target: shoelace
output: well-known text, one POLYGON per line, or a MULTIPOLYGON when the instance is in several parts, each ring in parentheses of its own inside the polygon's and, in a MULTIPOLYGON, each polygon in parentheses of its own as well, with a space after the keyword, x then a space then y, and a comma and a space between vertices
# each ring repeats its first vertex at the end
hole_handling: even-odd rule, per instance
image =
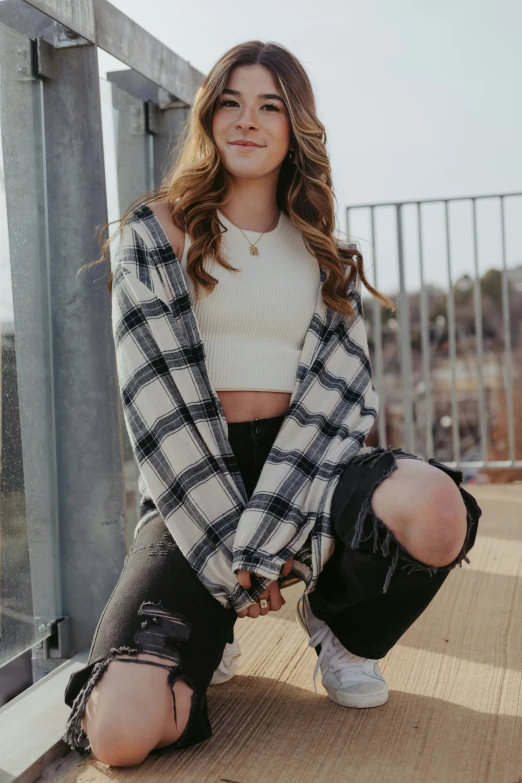
MULTIPOLYGON (((318 657, 313 676, 314 686, 314 691, 317 692, 316 679, 320 666, 327 653, 332 655, 329 661, 329 666, 335 671, 341 669, 343 664, 347 663, 352 665, 352 670, 346 674, 353 672, 353 668, 361 669, 368 659, 353 655, 345 648, 333 633, 329 627, 325 625, 313 634, 308 642, 309 646, 314 647, 321 644, 321 650, 318 657)), ((347 678, 341 676, 341 681, 347 678)))

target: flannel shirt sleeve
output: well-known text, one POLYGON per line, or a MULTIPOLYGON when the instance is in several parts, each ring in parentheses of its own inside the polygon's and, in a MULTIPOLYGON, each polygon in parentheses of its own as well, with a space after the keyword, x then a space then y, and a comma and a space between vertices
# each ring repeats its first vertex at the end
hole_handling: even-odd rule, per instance
POLYGON ((239 515, 226 491, 226 484, 216 476, 215 461, 206 451, 177 382, 180 372, 191 374, 183 359, 183 347, 176 342, 176 327, 160 277, 148 258, 149 251, 139 235, 126 223, 114 265, 112 292, 112 325, 123 414, 133 451, 143 478, 154 502, 178 546, 211 594, 227 608, 233 607, 238 611, 252 604, 253 598, 238 582, 232 568, 232 547, 235 524, 239 515))
POLYGON ((326 489, 338 461, 347 459, 360 449, 377 416, 378 398, 372 379, 367 338, 361 299, 361 283, 358 277, 347 290, 356 311, 352 319, 334 316, 329 332, 303 384, 304 392, 298 402, 299 417, 289 416, 279 432, 274 445, 263 467, 257 486, 240 518, 234 542, 233 570, 244 569, 270 579, 276 579, 284 563, 295 555, 304 544, 316 523, 327 524, 318 509, 322 507, 326 489))

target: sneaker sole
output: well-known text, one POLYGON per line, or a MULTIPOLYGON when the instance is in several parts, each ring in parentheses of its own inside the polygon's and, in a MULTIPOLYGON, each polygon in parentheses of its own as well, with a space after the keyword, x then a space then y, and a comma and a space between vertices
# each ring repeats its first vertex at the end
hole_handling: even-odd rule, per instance
POLYGON ((375 707, 384 705, 388 700, 388 688, 387 686, 379 692, 370 694, 350 695, 342 692, 338 692, 325 686, 323 684, 330 700, 342 706, 362 709, 375 707))
MULTIPOLYGON (((325 689, 330 700, 342 706, 357 708, 370 708, 384 705, 388 700, 389 695, 387 683, 378 693, 351 695, 336 691, 322 684, 325 689)), ((296 608, 296 618, 298 623, 310 639, 310 633, 305 620, 303 605, 305 599, 303 594, 298 600, 296 608)))

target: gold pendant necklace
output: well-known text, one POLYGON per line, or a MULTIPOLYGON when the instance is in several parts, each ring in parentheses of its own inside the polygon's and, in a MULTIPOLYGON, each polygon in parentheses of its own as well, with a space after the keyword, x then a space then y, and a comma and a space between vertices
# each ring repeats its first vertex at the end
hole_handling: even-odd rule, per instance
MULTIPOLYGON (((278 212, 276 218, 276 219, 270 228, 268 229, 259 236, 255 243, 252 244, 248 238, 244 233, 243 230, 236 226, 241 232, 249 244, 250 246, 250 254, 253 256, 259 256, 260 254, 259 250, 256 246, 262 237, 266 232, 271 230, 274 225, 275 225, 279 218, 280 212, 278 212)), ((234 223, 228 218, 233 225, 237 225, 234 223)))

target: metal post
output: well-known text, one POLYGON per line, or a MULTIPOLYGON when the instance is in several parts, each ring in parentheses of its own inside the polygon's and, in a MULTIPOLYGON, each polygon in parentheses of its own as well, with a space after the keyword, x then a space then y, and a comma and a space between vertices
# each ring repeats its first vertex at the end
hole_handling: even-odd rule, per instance
POLYGON ((154 170, 153 175, 155 186, 158 187, 163 180, 165 174, 173 163, 173 155, 179 137, 187 121, 190 107, 182 101, 169 101, 161 100, 159 110, 157 130, 153 137, 154 153, 153 157, 154 163, 154 170))
MULTIPOLYGON (((386 435, 385 394, 383 359, 381 303, 376 299, 374 299, 374 344, 376 388, 379 400, 378 433, 378 445, 387 448, 386 435)), ((379 291, 378 282, 377 257, 375 235, 375 219, 374 210, 372 207, 371 212, 371 242, 373 250, 374 271, 374 287, 379 291)))
POLYGON ((478 265, 478 244, 476 210, 476 200, 472 199, 472 206, 473 230, 473 245, 474 267, 475 274, 474 281, 474 307, 475 337, 477 361, 477 369, 479 393, 479 417, 481 440, 481 456, 484 463, 486 463, 488 458, 487 416, 486 411, 484 375, 484 362, 482 324, 482 316, 480 276, 478 265))
POLYGON ((79 267, 100 255, 94 229, 107 221, 97 48, 89 44, 54 49, 53 78, 44 85, 44 94, 52 317, 61 557, 61 576, 64 612, 73 618, 71 646, 73 653, 90 645, 97 622, 121 571, 126 551, 121 426, 117 410, 118 391, 111 325, 110 298, 106 289, 107 265, 98 265, 76 277, 79 267))
MULTIPOLYGON (((48 275, 48 248, 45 161, 45 142, 43 128, 43 84, 32 72, 32 41, 14 30, 1 27, 0 32, 0 123, 5 182, 9 259, 11 273, 14 322, 4 333, 4 361, 9 355, 12 383, 8 383, 7 366, 4 371, 5 386, 0 404, 0 410, 9 394, 9 423, 4 422, 4 435, 12 431, 9 453, 4 447, 1 488, 3 509, 11 526, 11 535, 17 543, 17 567, 5 564, 2 583, 16 602, 16 611, 4 628, 5 638, 1 657, 4 661, 12 642, 20 650, 50 635, 50 625, 61 613, 55 452, 54 403, 52 368, 53 348, 50 333, 50 309, 48 275)), ((8 301, 12 292, 6 290, 1 295, 8 301)), ((0 603, 9 597, 2 594, 0 603)))
POLYGON ((412 385, 413 379, 412 375, 409 306, 406 287, 404 261, 403 239, 401 205, 396 205, 398 261, 400 288, 399 308, 400 336, 401 371, 403 398, 404 422, 404 435, 405 449, 411 453, 415 453, 415 438, 412 405, 412 385))
POLYGON ((425 452, 427 458, 434 456, 432 424, 433 414, 430 375, 430 360, 431 354, 429 320, 429 305, 424 277, 424 271, 422 237, 422 214, 420 202, 417 202, 418 246, 420 281, 421 286, 420 297, 421 330, 422 346, 422 358, 425 404, 425 452))
POLYGON ((447 306, 447 330, 449 346, 449 355, 451 374, 451 409, 453 448, 453 455, 455 463, 458 465, 461 460, 458 404, 456 378, 456 336, 455 307, 452 274, 451 248, 450 244, 448 204, 448 200, 444 200, 444 205, 445 209, 444 212, 448 281, 447 306))
POLYGON ((502 258, 502 307, 504 342, 505 368, 505 388, 507 412, 508 447, 508 459, 515 462, 515 429, 513 405, 513 390, 511 340, 510 307, 509 302, 509 286, 507 269, 506 250, 506 238, 505 221, 504 198, 500 197, 501 219, 501 236, 502 258))

